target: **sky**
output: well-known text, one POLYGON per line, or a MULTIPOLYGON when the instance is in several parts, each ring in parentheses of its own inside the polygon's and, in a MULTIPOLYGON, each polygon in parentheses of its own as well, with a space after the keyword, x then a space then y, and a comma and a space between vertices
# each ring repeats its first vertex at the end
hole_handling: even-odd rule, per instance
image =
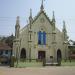
MULTIPOLYGON (((25 26, 28 22, 29 18, 30 8, 32 9, 32 14, 34 18, 38 13, 40 10, 40 8, 42 0, 0 0, 0 35, 4 36, 8 36, 15 33, 15 29, 16 19, 17 16, 20 16, 20 24, 21 28, 25 26)), ((44 9, 49 18, 52 19, 52 14, 53 10, 55 12, 56 26, 58 29, 62 30, 63 24, 63 19, 66 23, 66 25, 67 33, 69 37, 69 39, 71 39, 75 41, 75 34, 74 36, 75 32, 75 0, 45 0, 44 3, 44 9)))

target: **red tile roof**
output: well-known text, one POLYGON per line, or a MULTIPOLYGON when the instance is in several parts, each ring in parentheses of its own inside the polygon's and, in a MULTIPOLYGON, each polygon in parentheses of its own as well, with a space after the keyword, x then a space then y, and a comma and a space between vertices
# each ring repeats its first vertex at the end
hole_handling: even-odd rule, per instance
POLYGON ((0 50, 12 50, 12 48, 5 43, 0 43, 0 50))

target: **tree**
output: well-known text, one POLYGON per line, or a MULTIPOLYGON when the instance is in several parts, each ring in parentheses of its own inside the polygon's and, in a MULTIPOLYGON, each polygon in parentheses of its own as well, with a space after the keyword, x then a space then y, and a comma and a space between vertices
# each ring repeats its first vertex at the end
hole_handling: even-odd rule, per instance
POLYGON ((73 45, 75 45, 75 41, 74 40, 73 45))
POLYGON ((0 42, 5 42, 6 38, 7 37, 2 36, 4 37, 0 37, 0 42))
POLYGON ((5 41, 5 43, 6 43, 12 48, 13 47, 13 43, 14 37, 13 35, 9 36, 8 36, 5 41))
POLYGON ((15 37, 13 35, 12 33, 12 35, 7 37, 3 36, 3 38, 1 35, 0 40, 1 43, 5 43, 12 48, 13 46, 13 41, 15 37))
POLYGON ((71 45, 75 45, 75 41, 71 40, 69 40, 69 44, 71 45))

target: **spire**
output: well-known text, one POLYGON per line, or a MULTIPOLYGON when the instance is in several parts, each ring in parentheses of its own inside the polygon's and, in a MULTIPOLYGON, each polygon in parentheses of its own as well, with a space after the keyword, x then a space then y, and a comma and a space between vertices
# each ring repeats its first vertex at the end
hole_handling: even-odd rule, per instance
POLYGON ((31 30, 31 25, 33 21, 32 14, 32 9, 30 9, 30 14, 29 18, 30 28, 31 30))
POLYGON ((19 25, 20 20, 19 22, 19 16, 17 16, 16 23, 16 25, 19 25))
POLYGON ((63 21, 63 28, 65 28, 65 21, 63 21))
POLYGON ((18 38, 19 38, 19 34, 20 28, 20 22, 19 24, 20 20, 19 22, 19 16, 17 16, 15 28, 15 37, 18 38))
POLYGON ((63 29, 62 30, 64 38, 64 41, 67 41, 69 37, 68 37, 66 28, 65 21, 63 21, 63 29))
POLYGON ((55 17, 54 12, 53 10, 53 14, 52 21, 56 22, 55 21, 55 17))
POLYGON ((32 19, 32 9, 30 9, 30 16, 32 19))
POLYGON ((55 21, 56 23, 55 19, 54 10, 53 13, 52 21, 53 27, 53 31, 55 31, 55 21))
POLYGON ((30 13, 29 20, 31 23, 33 21, 32 14, 32 9, 30 9, 30 13))
POLYGON ((66 31, 65 20, 64 22, 63 20, 63 32, 67 32, 66 31))
POLYGON ((45 0, 42 0, 41 6, 41 10, 43 10, 44 9, 43 2, 45 0))

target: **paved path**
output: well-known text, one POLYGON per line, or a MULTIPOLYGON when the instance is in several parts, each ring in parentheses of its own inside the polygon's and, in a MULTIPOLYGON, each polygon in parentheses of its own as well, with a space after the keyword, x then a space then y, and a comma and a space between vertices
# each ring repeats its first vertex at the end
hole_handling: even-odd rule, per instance
POLYGON ((75 75, 75 67, 52 67, 38 68, 14 68, 4 67, 0 67, 0 75, 75 75))

